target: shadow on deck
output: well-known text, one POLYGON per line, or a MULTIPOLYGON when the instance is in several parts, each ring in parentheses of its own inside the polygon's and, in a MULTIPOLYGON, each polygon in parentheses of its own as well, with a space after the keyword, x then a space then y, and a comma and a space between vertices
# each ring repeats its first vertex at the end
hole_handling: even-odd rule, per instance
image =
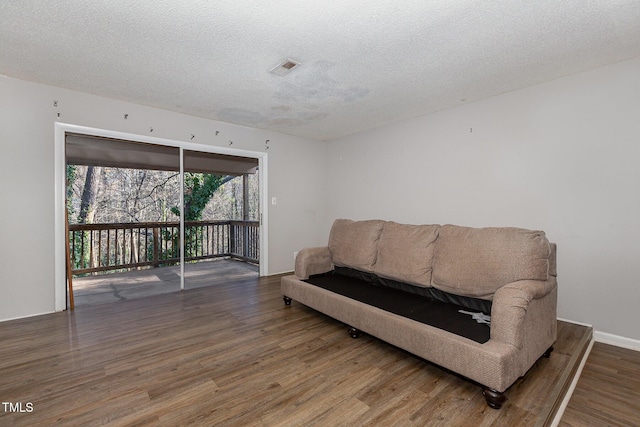
MULTIPOLYGON (((75 306, 81 306, 105 303, 146 297, 166 293, 180 291, 180 266, 170 266, 157 268, 74 278, 73 283, 75 306)), ((232 280, 239 280, 247 278, 257 278, 259 274, 259 266, 245 262, 229 259, 217 259, 185 264, 185 289, 191 289, 208 286, 212 286, 232 280)))

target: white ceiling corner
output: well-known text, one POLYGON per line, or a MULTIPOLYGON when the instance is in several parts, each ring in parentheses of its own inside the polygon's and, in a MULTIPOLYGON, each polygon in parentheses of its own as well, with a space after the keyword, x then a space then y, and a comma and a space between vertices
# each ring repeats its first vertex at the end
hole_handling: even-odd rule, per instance
POLYGON ((454 106, 543 82, 640 55, 640 0, 538 0, 534 2, 453 0, 436 0, 313 2, 304 0, 216 1, 202 0, 159 2, 154 0, 124 1, 71 0, 56 2, 41 0, 6 0, 0 3, 0 74, 207 118, 322 140, 331 139, 454 106), (283 78, 268 71, 289 57, 303 64, 283 78))

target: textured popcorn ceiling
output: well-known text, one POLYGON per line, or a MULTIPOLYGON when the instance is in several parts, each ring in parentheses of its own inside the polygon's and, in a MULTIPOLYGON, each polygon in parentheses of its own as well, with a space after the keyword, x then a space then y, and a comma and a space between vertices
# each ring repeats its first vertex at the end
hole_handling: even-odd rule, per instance
POLYGON ((281 0, 191 0, 187 1, 129 0, 1 0, 0 5, 0 74, 227 122, 324 140, 338 137, 546 81, 640 55, 640 0, 500 0, 357 0, 333 1, 281 0), (288 57, 303 64, 283 78, 268 71, 288 57))

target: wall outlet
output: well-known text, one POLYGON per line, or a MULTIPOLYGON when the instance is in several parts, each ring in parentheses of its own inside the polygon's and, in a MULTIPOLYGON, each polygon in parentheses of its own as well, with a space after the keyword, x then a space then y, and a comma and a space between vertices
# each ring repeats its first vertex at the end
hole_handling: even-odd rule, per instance
POLYGON ((294 253, 294 264, 296 259, 298 254, 298 253, 296 250, 294 253))

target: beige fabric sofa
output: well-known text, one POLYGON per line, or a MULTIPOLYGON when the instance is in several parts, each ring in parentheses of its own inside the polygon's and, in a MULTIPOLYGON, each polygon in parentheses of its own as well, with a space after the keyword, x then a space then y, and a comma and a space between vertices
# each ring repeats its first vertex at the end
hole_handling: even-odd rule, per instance
MULTIPOLYGON (((337 219, 332 226, 328 246, 302 249, 296 258, 294 274, 281 278, 281 288, 285 303, 290 304, 292 299, 319 311, 349 325, 353 336, 362 331, 394 345, 479 383, 489 406, 499 409, 505 400, 504 392, 520 377, 524 375, 541 356, 549 356, 557 333, 556 307, 557 295, 555 245, 550 243, 543 232, 514 228, 474 228, 451 225, 409 225, 379 220, 357 221, 337 219), (446 294, 490 302, 491 322, 488 341, 480 343, 448 331, 395 314, 305 282, 311 276, 331 272, 336 267, 344 267, 409 285, 419 290, 434 289, 446 294)), ((376 293, 376 286, 371 285, 371 291, 376 293)))

